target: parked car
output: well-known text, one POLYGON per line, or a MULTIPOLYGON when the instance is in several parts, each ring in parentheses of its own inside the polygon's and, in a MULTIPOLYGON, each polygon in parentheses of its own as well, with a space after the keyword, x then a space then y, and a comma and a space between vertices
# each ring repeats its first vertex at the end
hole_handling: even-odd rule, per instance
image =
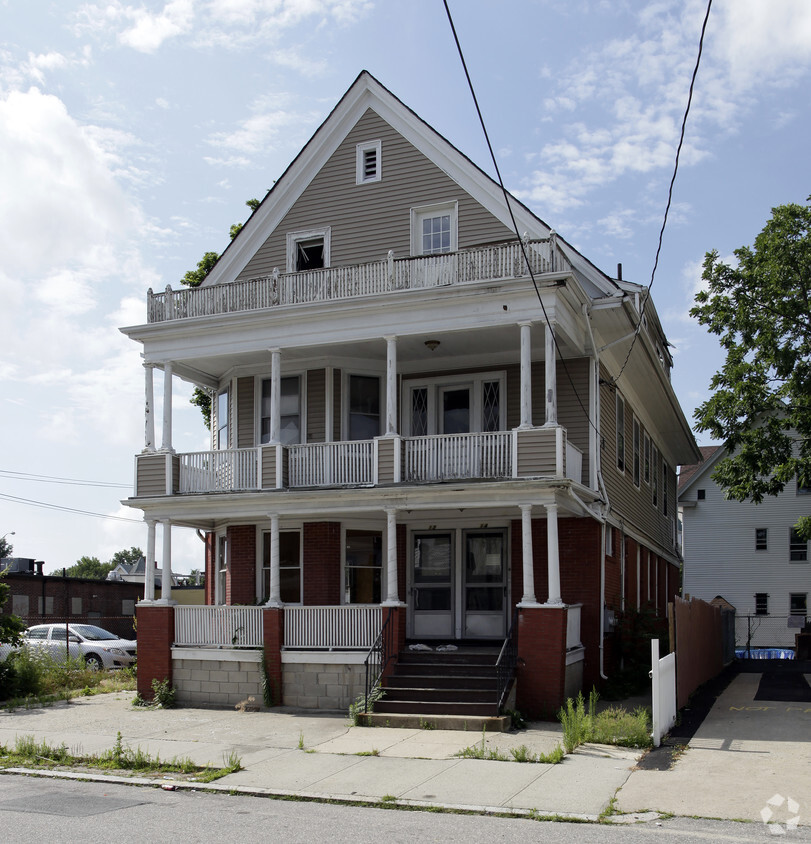
MULTIPOLYGON (((113 669, 132 665, 136 660, 136 641, 122 639, 112 633, 94 625, 84 624, 68 624, 67 629, 67 647, 71 657, 82 657, 89 668, 96 669, 113 669)), ((66 650, 66 625, 61 623, 32 626, 24 632, 24 642, 27 647, 46 650, 57 659, 64 657, 66 650)))

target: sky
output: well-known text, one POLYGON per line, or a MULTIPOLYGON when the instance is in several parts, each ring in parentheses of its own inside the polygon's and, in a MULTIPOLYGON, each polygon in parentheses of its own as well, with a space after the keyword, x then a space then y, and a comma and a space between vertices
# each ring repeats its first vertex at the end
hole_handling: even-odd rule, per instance
MULTIPOLYGON (((441 0, 99 0, 0 0, 0 444, 0 537, 11 532, 15 555, 45 560, 45 572, 59 571, 86 554, 107 561, 116 550, 147 543, 139 512, 119 503, 131 493, 135 454, 143 445, 144 378, 138 347, 117 328, 145 322, 146 290, 174 286, 206 251, 223 251, 231 224, 247 219, 246 199, 262 197, 364 68, 489 174, 494 173, 441 0)), ((613 275, 621 261, 624 279, 648 285, 707 0, 448 0, 506 187, 600 268, 613 275)), ((688 316, 707 250, 732 261, 734 249, 752 242, 777 204, 804 203, 811 190, 811 97, 811 4, 806 0, 714 0, 652 295, 674 354, 673 384, 688 420, 708 396, 710 378, 723 361, 717 342, 688 316)), ((206 449, 209 441, 198 411, 187 403, 192 388, 174 379, 174 445, 179 452, 206 449)), ((184 573, 202 565, 202 544, 191 530, 174 530, 173 570, 184 573)))

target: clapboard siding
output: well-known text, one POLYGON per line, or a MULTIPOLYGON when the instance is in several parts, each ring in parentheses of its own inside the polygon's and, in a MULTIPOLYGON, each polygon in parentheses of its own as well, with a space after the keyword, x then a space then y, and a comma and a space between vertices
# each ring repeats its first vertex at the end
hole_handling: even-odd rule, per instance
POLYGON ((490 242, 515 239, 515 235, 370 108, 362 117, 239 275, 239 280, 267 275, 277 267, 284 272, 287 266, 286 249, 286 233, 330 226, 331 230, 331 266, 337 266, 383 260, 391 249, 397 258, 410 255, 410 208, 447 201, 458 201, 458 247, 462 249, 490 242), (378 182, 356 185, 356 144, 381 139, 382 180, 378 182))
POLYGON ((588 417, 589 399, 589 382, 590 362, 588 358, 565 361, 565 366, 559 361, 557 365, 558 421, 566 430, 567 441, 578 447, 582 453, 582 481, 587 484, 590 476, 590 466, 589 437, 590 425, 588 417))
POLYGON ((147 454, 136 457, 136 497, 166 495, 166 454, 147 454))
POLYGON ((254 377, 242 377, 237 380, 237 406, 238 410, 236 427, 237 431, 237 448, 251 448, 255 445, 254 434, 255 423, 254 418, 254 377))
POLYGON ((394 482, 395 447, 400 447, 401 440, 393 438, 382 438, 377 441, 378 457, 378 483, 383 484, 389 484, 394 482))
POLYGON ((538 428, 519 432, 517 473, 519 477, 536 476, 550 476, 556 474, 556 428, 538 428))
MULTIPOLYGON (((668 515, 663 514, 663 498, 661 464, 661 454, 659 458, 659 492, 657 506, 653 506, 652 485, 645 483, 642 470, 638 489, 633 482, 633 407, 625 396, 625 471, 621 472, 617 467, 616 430, 616 391, 604 383, 600 388, 601 438, 602 442, 601 461, 602 472, 613 514, 623 519, 664 547, 670 549, 674 547, 674 535, 673 528, 676 506, 676 477, 673 467, 668 466, 667 474, 668 486, 668 515)), ((648 431, 652 444, 658 448, 660 444, 660 437, 654 432, 648 431)), ((640 449, 644 447, 644 427, 640 426, 640 449)), ((601 372, 601 381, 607 381, 609 377, 606 372, 601 372)), ((653 482, 653 474, 651 470, 651 483, 653 482)))
POLYGON ((324 369, 308 370, 307 375, 307 402, 306 409, 307 433, 305 442, 312 443, 323 443, 326 439, 326 397, 325 393, 326 373, 324 369))

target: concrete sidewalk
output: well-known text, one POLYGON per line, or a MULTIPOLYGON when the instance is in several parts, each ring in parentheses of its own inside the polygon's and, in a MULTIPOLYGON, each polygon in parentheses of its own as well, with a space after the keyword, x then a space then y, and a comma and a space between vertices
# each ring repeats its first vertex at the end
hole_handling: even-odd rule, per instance
MULTIPOLYGON (((396 799, 400 803, 479 810, 531 812, 595 819, 607 808, 639 757, 639 752, 599 745, 585 745, 558 765, 461 759, 453 754, 482 741, 482 734, 457 731, 351 727, 347 716, 306 714, 282 709, 258 712, 200 709, 147 710, 131 707, 132 694, 121 693, 77 699, 66 704, 0 714, 0 744, 13 745, 16 736, 31 735, 50 744, 65 744, 75 753, 99 753, 112 747, 120 730, 124 743, 165 759, 188 757, 198 764, 219 767, 232 751, 238 754, 245 769, 216 781, 215 786, 263 794, 374 802, 396 799)), ((561 741, 560 725, 537 723, 521 733, 487 733, 486 746, 508 753, 523 744, 534 753, 550 753, 561 741)))

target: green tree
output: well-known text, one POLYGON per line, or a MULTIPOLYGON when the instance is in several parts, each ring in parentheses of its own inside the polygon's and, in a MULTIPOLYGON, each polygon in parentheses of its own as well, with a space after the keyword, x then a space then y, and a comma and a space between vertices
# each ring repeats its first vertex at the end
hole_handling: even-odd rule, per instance
MULTIPOLYGON (((695 411, 696 427, 723 441, 730 455, 719 463, 712 478, 724 488, 729 499, 759 503, 764 497, 778 495, 794 477, 804 486, 811 486, 811 205, 788 204, 772 208, 772 215, 754 241, 754 246, 736 249, 737 267, 722 262, 715 251, 706 254, 702 276, 708 288, 698 293, 691 315, 718 337, 726 356, 723 366, 711 379, 712 397, 695 411)), ((811 518, 803 518, 797 528, 811 537, 811 518)))
POLYGON ((66 574, 68 577, 104 580, 109 572, 115 567, 115 563, 103 563, 96 557, 83 556, 72 566, 66 569, 66 574))
POLYGON ((109 562, 114 569, 118 564, 131 565, 137 562, 140 558, 145 556, 142 550, 138 547, 133 546, 129 549, 124 549, 115 553, 109 562))
POLYGON ((0 575, 0 644, 20 645, 21 641, 21 634, 26 628, 26 623, 18 617, 9 613, 3 612, 6 602, 9 600, 10 586, 2 580, 2 575, 0 575))
POLYGON ((4 535, 0 540, 0 559, 3 559, 7 557, 10 557, 13 551, 13 546, 7 540, 4 535))
MULTIPOLYGON (((215 252, 206 252, 198 263, 196 269, 188 271, 181 280, 181 284, 193 287, 199 286, 216 264, 219 258, 219 254, 215 252)), ((191 398, 190 403, 199 408, 204 419, 206 427, 210 429, 211 421, 211 396, 204 390, 199 387, 195 387, 191 398)), ((229 233, 231 241, 237 236, 245 223, 235 223, 231 225, 229 233)), ((252 213, 260 206, 260 200, 254 198, 246 201, 246 205, 250 208, 252 213)))

